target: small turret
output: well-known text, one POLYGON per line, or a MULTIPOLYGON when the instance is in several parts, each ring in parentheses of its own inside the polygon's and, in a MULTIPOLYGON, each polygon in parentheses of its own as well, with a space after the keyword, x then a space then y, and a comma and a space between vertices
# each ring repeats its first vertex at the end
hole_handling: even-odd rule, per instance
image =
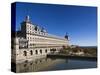
POLYGON ((47 32, 42 26, 41 31, 45 33, 47 32))

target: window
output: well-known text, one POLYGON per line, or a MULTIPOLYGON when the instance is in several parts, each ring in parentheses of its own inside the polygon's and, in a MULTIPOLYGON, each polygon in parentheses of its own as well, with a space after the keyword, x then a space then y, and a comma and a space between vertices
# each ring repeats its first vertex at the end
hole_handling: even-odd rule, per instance
POLYGON ((47 53, 47 49, 46 48, 45 53, 47 53))
POLYGON ((28 41, 30 39, 28 36, 28 41))
POLYGON ((40 50, 41 55, 42 54, 42 50, 40 50))
POLYGON ((35 28, 35 31, 37 31, 37 25, 35 28))
POLYGON ((38 54, 38 51, 36 49, 35 53, 38 54))
POLYGON ((24 52, 24 56, 27 56, 27 52, 25 50, 24 52))
POLYGON ((33 55, 33 51, 31 49, 30 54, 33 55))

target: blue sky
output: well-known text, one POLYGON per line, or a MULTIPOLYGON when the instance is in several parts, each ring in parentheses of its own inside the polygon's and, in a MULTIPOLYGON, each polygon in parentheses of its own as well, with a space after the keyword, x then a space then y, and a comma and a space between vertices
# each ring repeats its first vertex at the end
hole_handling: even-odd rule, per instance
POLYGON ((78 45, 83 46, 96 46, 97 44, 97 8, 95 7, 86 7, 80 6, 58 5, 54 5, 48 4, 50 5, 44 4, 40 4, 24 3, 17 3, 16 6, 16 29, 17 31, 20 27, 20 24, 24 19, 26 15, 29 15, 30 17, 30 21, 31 19, 32 23, 36 24, 45 28, 48 32, 49 33, 56 35, 61 36, 63 37, 66 33, 67 32, 69 36, 70 40, 70 44, 78 45))

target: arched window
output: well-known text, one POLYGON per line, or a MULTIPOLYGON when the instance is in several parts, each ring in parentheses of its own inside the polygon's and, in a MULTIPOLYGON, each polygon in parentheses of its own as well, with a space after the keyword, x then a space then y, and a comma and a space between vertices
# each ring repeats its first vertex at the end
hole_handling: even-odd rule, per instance
POLYGON ((27 52, 25 50, 24 52, 24 56, 27 56, 27 52))
POLYGON ((36 49, 35 53, 38 54, 38 51, 36 49))
POLYGON ((33 55, 33 51, 31 49, 30 54, 33 55))
POLYGON ((40 50, 41 55, 42 54, 42 50, 40 50))
POLYGON ((45 53, 47 53, 47 49, 46 48, 45 53))

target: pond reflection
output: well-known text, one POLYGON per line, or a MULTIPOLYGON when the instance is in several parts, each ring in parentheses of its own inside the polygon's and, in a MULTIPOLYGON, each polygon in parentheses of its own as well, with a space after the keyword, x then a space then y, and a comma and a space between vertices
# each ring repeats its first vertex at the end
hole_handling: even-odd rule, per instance
POLYGON ((59 70, 76 69, 89 68, 96 68, 97 66, 97 65, 96 61, 83 60, 69 59, 57 59, 45 58, 41 58, 43 59, 38 59, 34 61, 20 63, 16 64, 16 72, 29 72, 44 71, 59 70))

